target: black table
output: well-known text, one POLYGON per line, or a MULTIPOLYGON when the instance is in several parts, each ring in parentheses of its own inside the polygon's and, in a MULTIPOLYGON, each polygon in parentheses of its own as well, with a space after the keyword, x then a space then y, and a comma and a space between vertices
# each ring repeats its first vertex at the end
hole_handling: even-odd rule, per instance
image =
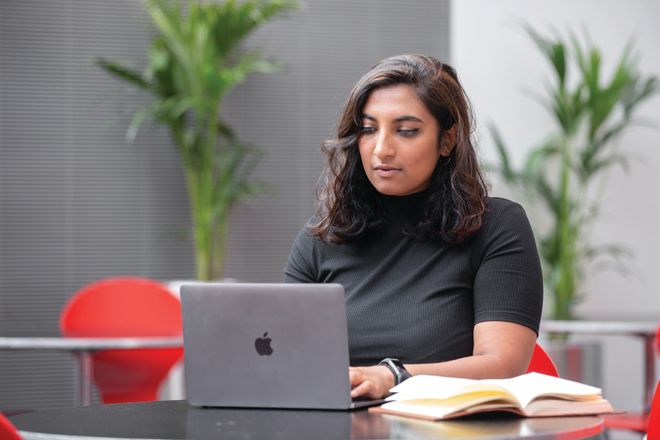
POLYGON ((151 439, 306 439, 314 440, 346 439, 439 439, 443 438, 504 439, 524 438, 529 439, 557 439, 600 438, 603 431, 603 420, 598 417, 574 417, 523 419, 502 414, 480 415, 453 421, 431 422, 401 417, 375 414, 363 410, 354 412, 297 410, 235 409, 202 409, 189 406, 186 401, 160 401, 155 402, 103 405, 52 410, 43 410, 15 415, 10 417, 26 440, 43 439, 62 440, 110 438, 151 439))

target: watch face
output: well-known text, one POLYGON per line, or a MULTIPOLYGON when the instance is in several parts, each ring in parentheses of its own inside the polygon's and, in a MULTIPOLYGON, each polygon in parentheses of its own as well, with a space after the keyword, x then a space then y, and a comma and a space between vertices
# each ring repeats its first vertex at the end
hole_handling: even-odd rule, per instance
POLYGON ((407 371, 405 367, 401 361, 397 359, 391 359, 392 363, 395 365, 397 372, 397 384, 402 382, 407 379, 411 377, 411 374, 407 371))
POLYGON ((395 379, 395 386, 407 379, 411 377, 411 375, 405 368, 403 364, 399 359, 393 358, 387 358, 380 362, 380 364, 387 366, 393 374, 395 379))

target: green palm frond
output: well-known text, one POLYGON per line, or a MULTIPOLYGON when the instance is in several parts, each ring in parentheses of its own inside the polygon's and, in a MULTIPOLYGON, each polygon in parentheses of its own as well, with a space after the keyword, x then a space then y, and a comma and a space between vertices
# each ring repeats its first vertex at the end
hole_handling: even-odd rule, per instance
POLYGON ((136 72, 131 69, 124 66, 117 62, 108 60, 104 58, 97 58, 96 63, 99 66, 120 79, 127 81, 143 89, 148 89, 150 85, 148 81, 146 81, 140 73, 136 72))
POLYGON ((496 127, 490 127, 499 162, 494 166, 507 184, 520 189, 523 195, 541 202, 546 214, 546 227, 535 226, 547 289, 552 296, 553 316, 557 319, 572 318, 572 308, 579 300, 581 292, 580 287, 588 261, 606 256, 618 261, 630 256, 623 247, 611 244, 594 247, 588 241, 587 227, 597 218, 600 200, 593 195, 600 194, 592 189, 614 165, 629 170, 629 155, 619 151, 620 146, 615 142, 630 125, 639 106, 658 91, 658 79, 653 76, 645 76, 640 73, 630 43, 625 48, 608 80, 603 73, 603 54, 587 39, 587 44, 583 44, 574 33, 564 40, 558 34, 546 38, 528 25, 523 25, 525 31, 546 59, 552 69, 555 81, 548 93, 548 99, 542 101, 558 124, 559 132, 548 137, 545 142, 529 150, 521 168, 513 167, 509 150, 496 127))
POLYGON ((511 184, 517 183, 519 179, 519 175, 512 167, 507 148, 504 143, 502 137, 497 129, 494 125, 490 125, 489 128, 495 143, 496 149, 499 156, 499 163, 500 165, 498 169, 500 174, 505 180, 511 184))
POLYGON ((227 230, 228 215, 232 207, 244 196, 257 193, 260 186, 252 182, 250 175, 259 156, 256 148, 244 146, 230 127, 220 119, 223 97, 253 73, 270 73, 278 69, 278 65, 265 59, 260 52, 248 53, 240 52, 239 47, 245 38, 266 22, 296 7, 296 2, 281 0, 228 0, 216 2, 190 1, 147 0, 146 8, 156 33, 148 53, 148 68, 141 75, 117 62, 98 59, 97 64, 113 75, 151 94, 153 99, 148 108, 136 111, 127 133, 128 139, 134 139, 140 126, 147 116, 168 126, 184 164, 195 232, 198 279, 207 280, 221 276, 224 255, 222 248, 227 230))

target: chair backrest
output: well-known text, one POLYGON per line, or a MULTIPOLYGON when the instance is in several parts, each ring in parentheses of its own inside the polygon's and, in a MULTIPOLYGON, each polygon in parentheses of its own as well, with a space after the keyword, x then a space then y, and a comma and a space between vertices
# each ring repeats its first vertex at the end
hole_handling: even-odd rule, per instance
POLYGON ((544 374, 556 377, 560 377, 558 371, 555 365, 549 356, 541 346, 537 343, 535 346, 533 354, 526 372, 535 372, 544 374))
MULTIPOLYGON (((656 386, 647 425, 647 440, 660 440, 660 380, 656 386)), ((656 354, 660 354, 660 323, 656 329, 655 346, 656 354)))
POLYGON ((660 380, 656 386, 651 408, 648 420, 647 431, 647 440, 660 440, 660 380))
POLYGON ((0 439, 5 440, 22 440, 20 435, 12 423, 0 412, 0 439))
MULTIPOLYGON (((156 336, 182 336, 181 306, 178 299, 163 285, 155 281, 141 278, 111 278, 92 283, 84 287, 73 296, 63 310, 60 320, 61 334, 70 337, 133 337, 156 336)), ((105 350, 93 352, 93 376, 104 403, 132 402, 157 400, 158 388, 173 366, 181 359, 183 352, 181 348, 161 349, 105 350)))
POLYGON ((159 336, 178 336, 182 334, 180 302, 166 287, 155 281, 142 278, 110 278, 86 285, 73 296, 63 310, 60 319, 60 328, 63 335, 75 337, 97 337, 112 336, 116 337, 159 336))

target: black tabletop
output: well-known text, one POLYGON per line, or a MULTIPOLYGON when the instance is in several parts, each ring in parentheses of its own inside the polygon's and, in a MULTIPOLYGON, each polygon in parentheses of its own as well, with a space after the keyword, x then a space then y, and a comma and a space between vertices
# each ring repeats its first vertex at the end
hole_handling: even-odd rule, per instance
POLYGON ((246 409, 213 409, 192 407, 185 401, 161 401, 142 403, 99 405, 53 410, 43 410, 15 415, 10 418, 26 440, 51 438, 56 439, 116 438, 145 439, 308 439, 320 440, 341 439, 391 439, 488 438, 545 438, 568 439, 598 437, 603 430, 603 420, 597 417, 573 417, 524 419, 502 414, 491 414, 444 422, 430 422, 401 417, 373 414, 363 410, 351 412, 336 411, 246 409))

